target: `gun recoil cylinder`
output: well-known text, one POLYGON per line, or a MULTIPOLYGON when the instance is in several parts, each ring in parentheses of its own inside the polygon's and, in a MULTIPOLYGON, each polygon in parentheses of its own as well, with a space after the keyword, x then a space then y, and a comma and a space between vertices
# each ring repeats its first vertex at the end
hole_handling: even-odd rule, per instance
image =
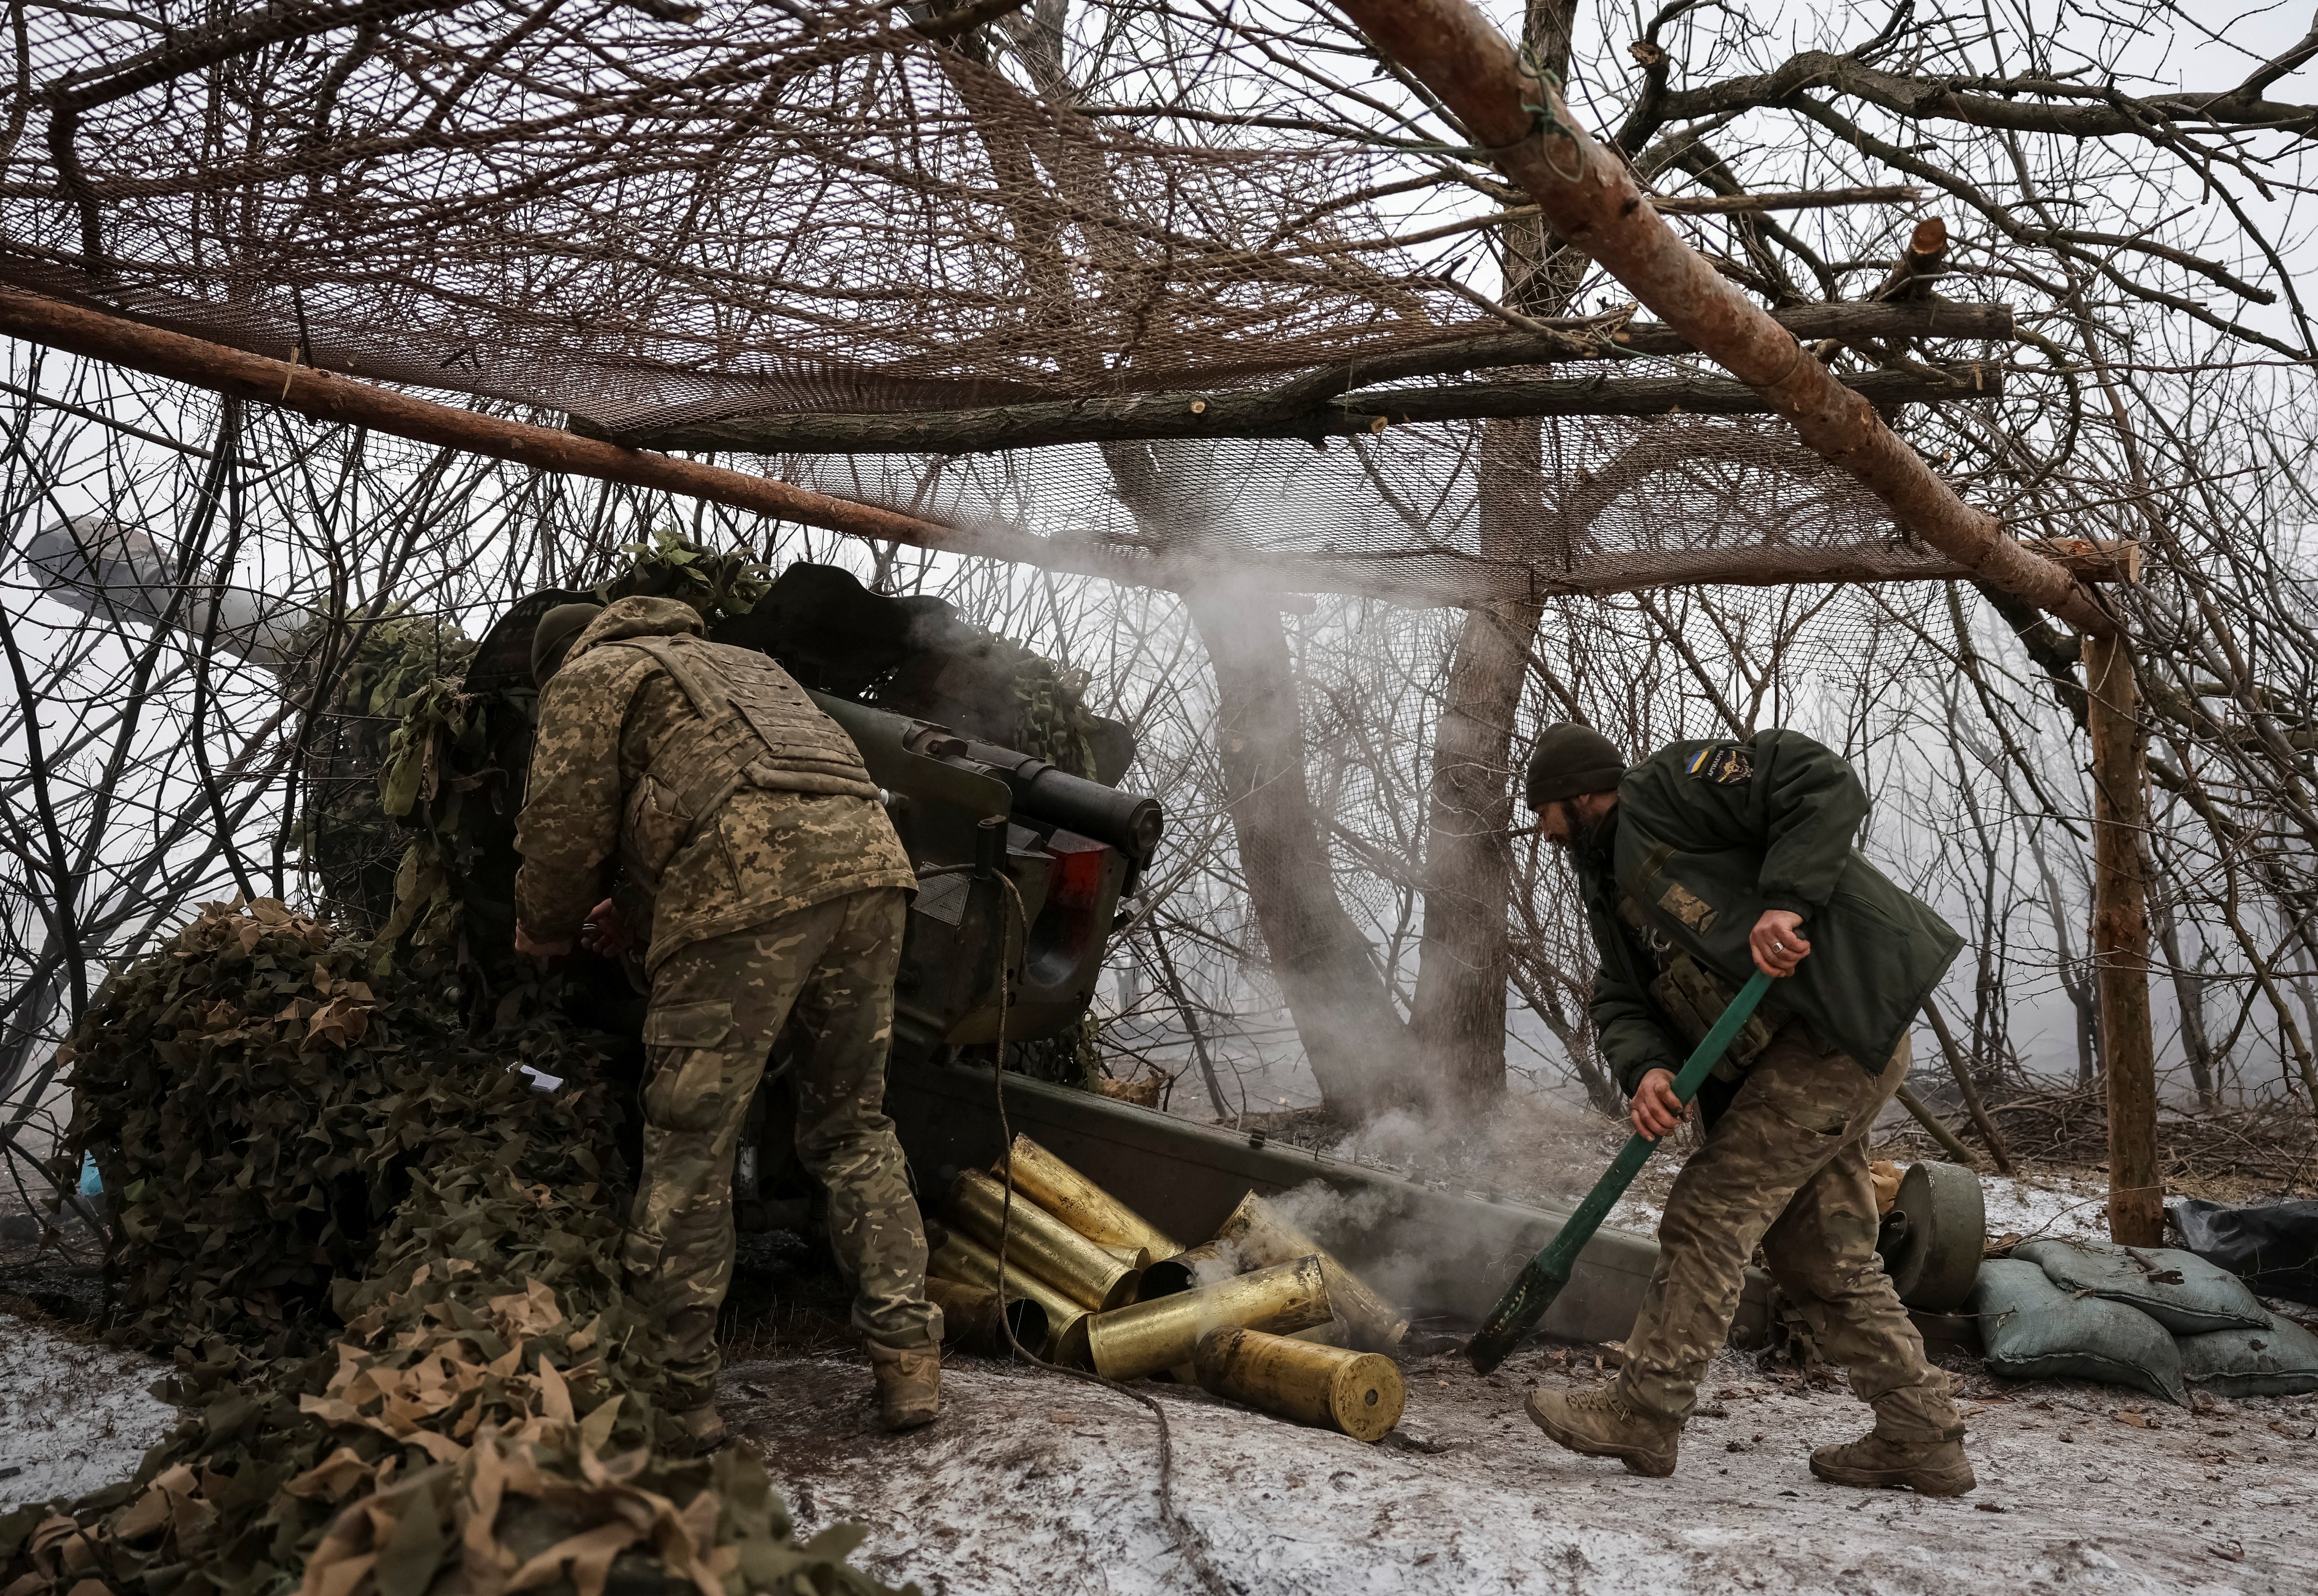
POLYGON ((1065 772, 1046 760, 984 743, 967 741, 964 757, 987 767, 1012 790, 1017 811, 1117 847, 1138 865, 1149 864, 1163 829, 1163 812, 1156 799, 1129 794, 1065 772))

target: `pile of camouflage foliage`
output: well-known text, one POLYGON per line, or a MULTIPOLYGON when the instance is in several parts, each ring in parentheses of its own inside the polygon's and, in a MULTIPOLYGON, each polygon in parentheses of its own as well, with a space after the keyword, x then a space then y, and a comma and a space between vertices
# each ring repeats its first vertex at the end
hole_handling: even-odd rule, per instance
POLYGON ((736 1448, 703 1462, 660 1455, 657 1331, 624 1296, 615 1254, 625 1197, 588 1042, 538 1005, 477 1038, 456 1027, 418 988, 368 980, 369 946, 266 901, 205 907, 167 947, 114 976, 70 1043, 76 1114, 60 1165, 93 1152, 113 1196, 120 1337, 174 1358, 165 1392, 190 1413, 132 1479, 80 1500, 0 1517, 0 1589, 13 1596, 142 1590, 163 1595, 414 1596, 528 1590, 867 1592, 882 1589, 841 1562, 858 1535, 837 1530, 800 1545, 753 1456, 736 1448))

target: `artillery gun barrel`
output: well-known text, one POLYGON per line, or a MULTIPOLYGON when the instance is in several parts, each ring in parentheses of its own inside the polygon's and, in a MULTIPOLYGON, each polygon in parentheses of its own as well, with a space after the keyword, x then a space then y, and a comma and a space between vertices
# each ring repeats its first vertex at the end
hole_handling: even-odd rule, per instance
POLYGON ((315 617, 309 607, 246 587, 206 582, 191 574, 181 580, 174 560, 149 534, 136 527, 93 513, 54 523, 36 534, 22 550, 25 562, 49 596, 86 615, 157 624, 166 619, 175 630, 196 641, 211 635, 219 652, 274 670, 287 663, 292 636, 315 617))
POLYGON ((1024 815, 1118 848, 1138 867, 1149 864, 1163 829, 1163 811, 1158 802, 1068 774, 1041 758, 957 736, 948 728, 814 691, 809 696, 855 740, 875 780, 889 789, 964 804, 983 813, 1024 815), (1004 801, 990 808, 991 797, 1002 792, 1004 801))

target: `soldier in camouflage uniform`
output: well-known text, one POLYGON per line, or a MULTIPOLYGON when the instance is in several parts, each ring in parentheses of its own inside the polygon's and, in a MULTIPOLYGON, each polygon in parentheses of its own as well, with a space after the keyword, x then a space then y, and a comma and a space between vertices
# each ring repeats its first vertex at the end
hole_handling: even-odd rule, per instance
POLYGON ((1928 908, 1886 878, 1851 846, 1867 809, 1864 790, 1841 758, 1800 733, 1772 729, 1741 741, 1676 743, 1628 770, 1613 744, 1586 727, 1561 724, 1543 733, 1527 775, 1527 798, 1544 834, 1570 855, 1601 961, 1590 1006, 1601 1051, 1631 1096, 1634 1129, 1656 1140, 1690 1116, 1671 1089, 1681 1064, 1754 968, 1781 979, 1698 1095, 1708 1134, 1676 1179, 1659 1227, 1660 1255, 1615 1381, 1595 1392, 1532 1392, 1529 1414, 1559 1444, 1652 1476, 1672 1474, 1699 1378, 1725 1340, 1756 1245, 1820 1344, 1877 1414, 1871 1437, 1813 1453, 1812 1472, 1829 1482, 1954 1496, 1974 1487, 1959 1412, 1874 1252, 1879 1215, 1865 1154, 1870 1126, 1909 1073, 1912 1018, 1962 946, 1960 938, 1928 908))
POLYGON ((642 1168, 623 1254, 631 1293, 663 1323, 666 1353, 695 1441, 713 1447, 723 1434, 714 1406, 715 1322, 731 1279, 734 1246, 730 1180, 738 1135, 776 1034, 796 1016, 799 1158, 829 1188, 832 1244, 858 1288, 852 1316, 871 1356, 885 1422, 896 1429, 930 1421, 938 1411, 940 1313, 924 1296, 927 1243, 891 1121, 881 1111, 895 974, 912 871, 854 745, 777 665, 760 653, 705 642, 697 612, 672 599, 633 596, 607 606, 564 605, 542 619, 533 652, 540 714, 518 836, 517 950, 536 955, 566 953, 584 924, 599 952, 641 945, 650 982, 642 1168), (616 866, 623 879, 616 899, 603 899, 606 874, 616 866))

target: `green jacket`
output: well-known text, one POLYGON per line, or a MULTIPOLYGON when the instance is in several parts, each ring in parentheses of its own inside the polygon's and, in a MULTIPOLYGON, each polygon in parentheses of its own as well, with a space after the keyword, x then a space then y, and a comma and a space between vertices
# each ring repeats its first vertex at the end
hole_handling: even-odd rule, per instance
POLYGON ((1886 877, 1851 846, 1868 809, 1864 792, 1846 760, 1822 744, 1792 731, 1769 729, 1746 740, 1674 743, 1630 769, 1619 785, 1613 824, 1572 853, 1600 962, 1590 1006, 1602 1054, 1630 1096, 1650 1068, 1679 1071, 1690 1047, 1649 992, 1657 973, 1619 919, 1613 880, 1640 903, 1657 929, 1735 990, 1754 972, 1747 937, 1762 912, 1780 909, 1801 914, 1811 951, 1792 976, 1775 983, 1765 1007, 1776 1017, 1798 1017, 1873 1073, 1882 1070, 1963 941, 1934 910, 1886 877))

